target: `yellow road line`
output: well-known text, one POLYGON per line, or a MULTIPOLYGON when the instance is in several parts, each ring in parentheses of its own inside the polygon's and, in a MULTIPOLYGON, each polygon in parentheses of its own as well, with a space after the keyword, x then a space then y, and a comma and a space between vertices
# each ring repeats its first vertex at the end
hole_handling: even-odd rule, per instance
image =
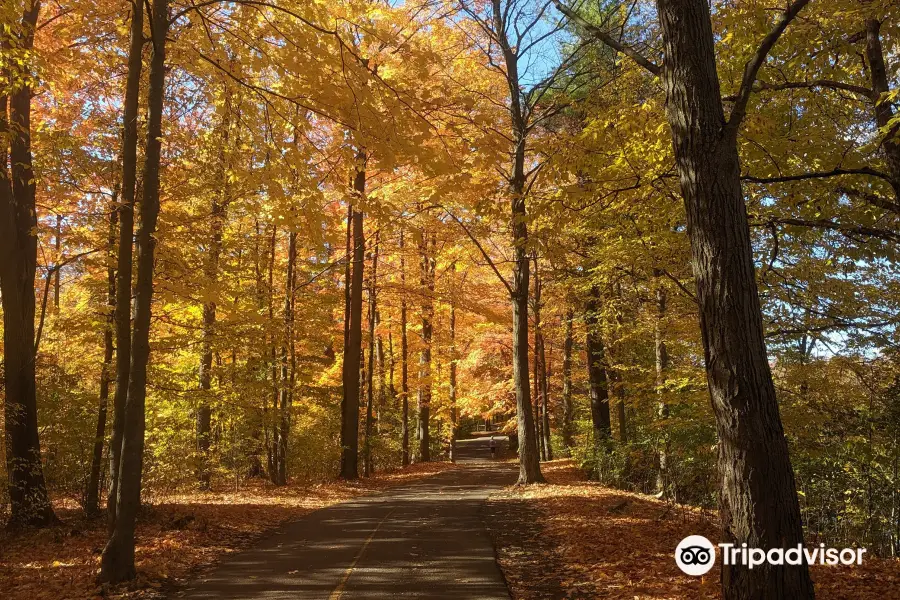
POLYGON ((360 549, 351 564, 346 571, 341 581, 329 597, 329 600, 340 600, 345 585, 357 564, 363 555, 367 547, 371 542, 382 525, 393 513, 397 509, 392 509, 378 524, 373 530, 360 549))

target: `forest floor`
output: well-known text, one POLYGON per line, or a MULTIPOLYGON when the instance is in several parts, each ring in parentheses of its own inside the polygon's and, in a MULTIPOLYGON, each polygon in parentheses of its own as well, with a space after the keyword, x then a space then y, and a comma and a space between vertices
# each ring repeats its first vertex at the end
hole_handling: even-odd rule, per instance
MULTIPOLYGON (((514 486, 491 496, 486 507, 487 521, 498 550, 498 559, 514 599, 599 598, 615 600, 705 599, 719 597, 720 576, 717 566, 705 577, 692 577, 682 574, 674 562, 674 549, 683 538, 692 534, 704 535, 715 543, 719 535, 714 513, 686 507, 671 507, 654 497, 611 489, 587 480, 569 459, 542 463, 542 470, 550 485, 542 486, 514 486)), ((812 566, 817 600, 900 598, 900 561, 866 556, 861 566, 812 566)))
POLYGON ((96 584, 101 552, 107 539, 105 517, 88 520, 72 502, 60 502, 56 507, 63 524, 44 530, 14 533, 0 530, 0 596, 3 600, 86 599, 100 598, 137 599, 160 598, 230 554, 248 547, 285 524, 318 509, 455 468, 451 463, 427 463, 353 482, 336 482, 314 485, 294 485, 278 488, 259 482, 245 485, 238 492, 233 489, 155 498, 154 503, 143 508, 138 521, 136 558, 139 578, 128 586, 109 588, 96 584))

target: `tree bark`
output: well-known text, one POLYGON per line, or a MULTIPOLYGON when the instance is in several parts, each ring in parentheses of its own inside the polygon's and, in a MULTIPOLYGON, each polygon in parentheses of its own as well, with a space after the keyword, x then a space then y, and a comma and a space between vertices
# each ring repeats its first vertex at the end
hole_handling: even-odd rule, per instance
POLYGON ((611 435, 611 422, 609 406, 608 386, 605 363, 604 348, 599 328, 599 289, 595 286, 591 289, 589 298, 585 305, 586 319, 586 346, 590 399, 591 414, 595 443, 600 443, 609 439, 611 435))
MULTIPOLYGON (((352 218, 353 230, 353 262, 350 297, 349 331, 344 350, 344 359, 342 375, 345 402, 343 402, 341 440, 342 451, 341 462, 341 477, 345 479, 358 479, 358 470, 360 387, 360 369, 362 310, 362 295, 365 248, 363 225, 363 214, 361 209, 354 209, 352 218)), ((359 207, 365 195, 366 176, 365 171, 365 153, 360 151, 357 157, 358 164, 354 179, 354 193, 359 207)))
POLYGON ((137 278, 130 378, 125 410, 118 488, 117 517, 113 532, 102 554, 100 580, 110 582, 117 582, 133 579, 136 575, 134 562, 136 517, 140 506, 145 424, 146 372, 150 353, 149 336, 153 287, 154 254, 156 243, 155 235, 160 197, 161 122, 165 89, 165 43, 168 24, 168 11, 167 0, 152 0, 152 54, 149 79, 147 137, 141 206, 141 220, 137 235, 137 278))
POLYGON ((401 229, 399 241, 401 289, 400 324, 401 332, 401 393, 402 397, 401 412, 401 463, 404 467, 410 465, 409 438, 409 396, 408 373, 408 352, 407 319, 406 281, 404 247, 404 233, 401 229))
POLYGON ((98 416, 92 455, 91 469, 85 495, 84 511, 90 518, 99 514, 99 491, 108 408, 109 389, 112 378, 112 362, 114 350, 113 333, 115 326, 116 284, 115 258, 118 221, 118 194, 114 192, 110 205, 107 247, 107 288, 106 325, 104 331, 104 359, 102 364, 98 405, 98 416))
POLYGON ((432 397, 432 347, 434 308, 435 272, 436 265, 435 254, 435 239, 423 230, 420 245, 421 263, 420 284, 422 295, 421 313, 423 346, 420 354, 419 373, 417 437, 419 443, 418 462, 427 462, 431 461, 430 452, 430 408, 432 397))
MULTIPOLYGON (((880 32, 881 22, 875 19, 869 19, 865 21, 866 41, 865 51, 874 98, 873 107, 876 124, 881 129, 890 127, 894 114, 891 102, 887 100, 879 101, 890 90, 880 32)), ((895 196, 900 200, 900 143, 896 141, 897 128, 896 123, 883 138, 881 145, 881 150, 885 158, 895 196)))
MULTIPOLYGON (((4 354, 5 392, 4 397, 6 461, 11 512, 8 527, 13 528, 27 526, 44 527, 56 521, 47 492, 43 472, 38 430, 35 370, 35 298, 34 285, 37 260, 37 246, 36 191, 32 161, 30 124, 32 88, 25 82, 9 96, 0 95, 0 223, 0 278, 4 323, 4 354), (9 146, 9 171, 7 167, 7 142, 9 146)), ((16 36, 16 47, 29 50, 33 47, 34 33, 41 4, 35 0, 30 6, 26 4, 18 33, 0 33, 0 52, 11 46, 7 36, 16 36)))
POLYGON ((125 407, 129 384, 131 356, 131 325, 134 216, 137 176, 138 115, 142 64, 143 30, 143 3, 137 0, 132 3, 131 35, 123 113, 122 180, 122 199, 119 209, 119 231, 117 265, 115 321, 116 355, 116 380, 113 401, 113 419, 109 453, 109 466, 110 482, 107 499, 108 529, 111 534, 114 530, 117 514, 118 487, 125 407))
MULTIPOLYGON (((749 227, 740 181, 740 165, 736 140, 741 111, 726 123, 715 61, 715 44, 707 0, 657 0, 665 53, 663 72, 667 110, 686 213, 699 306, 707 376, 718 432, 721 521, 724 541, 765 549, 793 547, 804 541, 795 483, 765 347, 761 312, 755 277, 749 227)), ((807 567, 762 565, 752 570, 742 565, 722 566, 722 587, 725 600, 813 598, 814 594, 807 567)))

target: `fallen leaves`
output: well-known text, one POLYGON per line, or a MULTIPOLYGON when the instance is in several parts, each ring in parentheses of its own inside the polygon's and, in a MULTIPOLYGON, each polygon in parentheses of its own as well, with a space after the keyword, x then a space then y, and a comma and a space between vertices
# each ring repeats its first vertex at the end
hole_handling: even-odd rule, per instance
POLYGON ((99 598, 146 599, 162 598, 185 581, 211 566, 224 555, 241 550, 285 523, 320 508, 408 481, 456 467, 451 463, 424 463, 406 469, 352 482, 335 482, 311 485, 294 485, 277 488, 262 482, 249 483, 240 489, 190 493, 154 498, 153 503, 142 507, 137 532, 136 562, 140 577, 129 585, 110 588, 96 584, 100 556, 107 538, 105 517, 87 521, 71 503, 59 502, 56 509, 64 524, 49 529, 16 533, 0 532, 0 596, 4 600, 74 600, 99 598))
MULTIPOLYGON (((551 598, 596 598, 630 600, 702 599, 719 597, 720 581, 717 568, 701 578, 684 576, 674 563, 673 552, 679 541, 690 534, 701 534, 714 541, 720 537, 713 513, 685 507, 672 507, 653 497, 608 488, 586 481, 570 460, 560 460, 541 465, 549 485, 512 487, 490 497, 488 513, 498 521, 490 529, 498 548, 498 559, 516 600, 551 598), (503 518, 511 507, 515 508, 523 518, 503 518)), ((862 566, 847 567, 814 565, 811 569, 818 600, 900 598, 900 561, 867 557, 862 566)))

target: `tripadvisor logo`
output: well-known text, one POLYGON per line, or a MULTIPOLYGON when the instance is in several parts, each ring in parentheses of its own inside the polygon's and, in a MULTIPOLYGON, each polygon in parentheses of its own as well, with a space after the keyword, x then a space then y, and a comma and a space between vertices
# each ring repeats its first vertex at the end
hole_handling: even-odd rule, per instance
MULTIPOLYGON (((822 544, 811 549, 805 547, 801 544, 788 549, 774 548, 767 551, 759 548, 751 548, 745 543, 739 547, 731 543, 721 543, 717 545, 722 551, 723 564, 727 566, 741 565, 752 569, 764 564, 775 565, 800 565, 804 563, 827 565, 861 565, 866 548, 847 548, 843 549, 827 548, 822 544)), ((715 562, 715 547, 707 538, 697 535, 692 535, 683 539, 675 549, 675 562, 684 573, 695 576, 703 575, 710 571, 715 562)))
POLYGON ((676 548, 675 555, 675 559, 676 563, 681 570, 688 575, 697 576, 703 575, 710 571, 715 561, 715 549, 712 543, 708 539, 703 536, 697 535, 692 535, 683 539, 676 548))

